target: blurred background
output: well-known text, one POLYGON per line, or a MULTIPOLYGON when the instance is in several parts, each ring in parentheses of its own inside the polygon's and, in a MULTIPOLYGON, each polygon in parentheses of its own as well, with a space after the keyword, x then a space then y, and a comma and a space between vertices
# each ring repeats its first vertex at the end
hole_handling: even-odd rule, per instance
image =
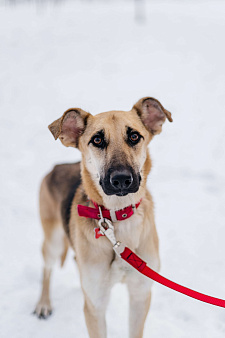
MULTIPOLYGON (((173 124, 165 123, 162 134, 155 137, 149 147, 154 166, 147 182, 155 202, 156 221, 160 240, 161 264, 161 273, 165 276, 196 290, 225 299, 225 245, 225 150, 225 51, 224 44, 225 22, 225 0, 206 1, 202 0, 119 0, 79 0, 36 0, 30 1, 0 0, 0 129, 1 139, 0 248, 0 288, 1 292, 0 309, 0 334, 2 338, 88 337, 83 314, 83 300, 78 274, 71 251, 62 271, 57 265, 52 282, 52 304, 55 311, 49 320, 41 321, 31 315, 40 294, 42 259, 41 254, 42 234, 38 211, 38 192, 41 179, 56 163, 74 162, 81 158, 78 150, 63 147, 59 141, 56 143, 46 127, 69 107, 80 107, 94 114, 112 109, 129 110, 138 99, 144 96, 156 97, 172 113, 174 120, 173 124)), ((144 337, 165 338, 219 338, 225 336, 225 317, 224 310, 191 299, 155 284, 153 288, 152 305, 146 323, 144 337)), ((125 286, 119 284, 113 290, 107 314, 108 338, 128 337, 128 299, 125 286)))

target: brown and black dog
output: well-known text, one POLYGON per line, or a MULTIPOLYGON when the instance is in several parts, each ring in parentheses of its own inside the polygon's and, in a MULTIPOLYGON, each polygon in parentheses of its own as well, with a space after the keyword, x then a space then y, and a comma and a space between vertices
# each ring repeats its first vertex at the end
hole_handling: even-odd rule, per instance
POLYGON ((78 216, 77 204, 94 207, 93 202, 112 211, 123 209, 128 206, 137 204, 141 200, 140 205, 134 214, 128 219, 114 222, 115 234, 118 239, 144 259, 154 270, 159 271, 158 237, 155 226, 152 197, 146 187, 146 180, 151 168, 151 162, 147 147, 155 134, 159 134, 166 119, 172 122, 171 113, 164 108, 155 98, 146 97, 139 100, 130 111, 110 111, 93 116, 79 108, 68 109, 62 117, 52 123, 49 128, 55 139, 59 138, 65 146, 77 147, 81 151, 82 157, 81 163, 57 165, 42 181, 40 193, 40 213, 45 236, 43 246, 44 266, 42 294, 34 312, 40 317, 48 317, 52 312, 49 295, 49 285, 52 268, 56 260, 60 258, 63 265, 69 245, 74 249, 79 270, 81 283, 85 301, 84 310, 87 327, 91 338, 106 338, 106 330, 105 313, 112 286, 119 281, 127 284, 130 300, 129 326, 130 338, 138 338, 142 337, 146 317, 149 309, 151 296, 151 280, 143 276, 115 255, 110 242, 105 236, 95 239, 93 231, 98 225, 97 220, 78 216))

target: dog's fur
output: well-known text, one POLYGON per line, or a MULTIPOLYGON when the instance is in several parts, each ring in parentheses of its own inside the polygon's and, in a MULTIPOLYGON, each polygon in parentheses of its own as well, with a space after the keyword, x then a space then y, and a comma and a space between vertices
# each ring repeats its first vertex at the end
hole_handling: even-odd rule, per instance
POLYGON ((49 285, 52 266, 59 257, 63 265, 69 245, 74 249, 80 274, 81 284, 85 299, 84 310, 87 327, 91 338, 101 338, 106 337, 105 311, 109 300, 110 291, 113 285, 118 282, 123 282, 127 284, 130 299, 129 330, 131 338, 140 338, 143 334, 144 323, 149 309, 151 296, 151 280, 143 276, 114 254, 111 243, 105 236, 95 240, 93 229, 98 225, 96 220, 78 216, 77 209, 78 204, 94 207, 92 201, 109 209, 118 210, 137 203, 142 199, 141 204, 133 216, 125 220, 114 223, 116 238, 139 255, 155 270, 159 270, 158 238, 155 226, 152 197, 146 188, 147 176, 151 168, 151 162, 147 146, 155 134, 159 134, 166 119, 172 122, 171 114, 156 99, 145 97, 137 102, 130 111, 110 111, 93 116, 81 109, 76 108, 67 110, 62 117, 52 123, 49 128, 55 138, 59 138, 65 146, 77 147, 82 153, 82 163, 57 165, 44 179, 41 185, 40 196, 40 213, 45 236, 43 245, 44 267, 42 294, 35 311, 39 317, 47 317, 51 312, 49 293, 49 285), (121 175, 130 178, 120 184, 121 175), (114 175, 119 182, 113 181, 114 175))

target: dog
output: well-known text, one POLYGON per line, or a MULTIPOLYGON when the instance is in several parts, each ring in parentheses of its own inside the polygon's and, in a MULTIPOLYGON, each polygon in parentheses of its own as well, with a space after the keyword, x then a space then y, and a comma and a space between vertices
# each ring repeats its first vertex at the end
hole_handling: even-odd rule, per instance
POLYGON ((129 317, 129 338, 139 338, 143 336, 144 323, 150 306, 152 281, 139 273, 116 255, 109 240, 99 232, 98 221, 101 217, 100 212, 107 212, 113 224, 116 238, 144 259, 152 269, 159 271, 160 264, 157 233, 154 220, 154 214, 152 197, 146 187, 147 177, 151 168, 151 161, 147 146, 155 134, 159 134, 166 119, 172 123, 171 113, 163 107, 159 101, 150 97, 146 97, 139 100, 130 111, 111 111, 98 114, 94 116, 79 108, 68 109, 61 117, 48 126, 56 141, 58 137, 64 146, 77 148, 81 151, 82 159, 80 163, 56 165, 52 171, 43 179, 40 190, 40 213, 44 234, 44 240, 42 249, 44 261, 42 293, 35 310, 36 315, 41 318, 47 318, 52 311, 49 295, 49 287, 52 268, 58 258, 63 265, 69 245, 74 250, 80 274, 81 285, 84 296, 84 313, 89 336, 93 338, 106 338, 105 312, 109 301, 110 291, 114 284, 118 282, 126 283, 128 289, 130 302, 129 317), (90 210, 95 213, 96 218, 81 214, 83 210, 90 210))

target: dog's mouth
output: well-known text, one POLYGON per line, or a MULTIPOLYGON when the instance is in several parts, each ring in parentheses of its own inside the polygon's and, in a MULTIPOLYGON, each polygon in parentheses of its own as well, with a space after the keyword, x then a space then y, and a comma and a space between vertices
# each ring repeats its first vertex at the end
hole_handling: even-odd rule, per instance
POLYGON ((141 180, 141 176, 140 173, 136 173, 133 169, 132 167, 126 168, 121 167, 119 168, 110 168, 107 172, 104 178, 100 178, 99 184, 100 184, 103 190, 106 195, 113 195, 120 196, 120 197, 128 195, 130 193, 134 193, 138 191, 139 189, 140 184, 141 180))
POLYGON ((122 191, 118 193, 117 192, 116 196, 124 196, 128 195, 128 192, 124 192, 122 191))

